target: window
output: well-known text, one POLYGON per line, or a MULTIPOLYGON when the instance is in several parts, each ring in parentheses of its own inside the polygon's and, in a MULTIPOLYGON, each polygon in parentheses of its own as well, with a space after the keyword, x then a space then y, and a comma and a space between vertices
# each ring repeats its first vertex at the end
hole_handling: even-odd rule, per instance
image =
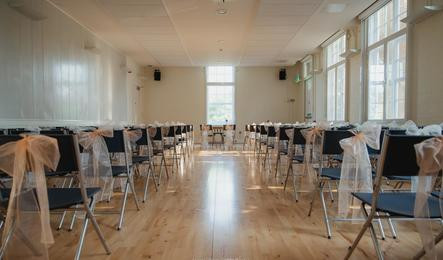
POLYGON ((326 47, 327 87, 327 121, 345 121, 345 104, 346 72, 346 68, 345 59, 340 56, 346 49, 346 35, 344 34, 328 45, 326 47))
POLYGON ((312 120, 313 118, 314 104, 313 81, 313 71, 312 73, 313 67, 313 60, 312 56, 309 56, 303 60, 303 68, 304 90, 305 96, 304 101, 305 101, 304 105, 305 117, 306 120, 312 120))
POLYGON ((365 20, 367 33, 366 51, 368 68, 367 89, 367 115, 369 120, 380 120, 405 119, 405 104, 406 40, 406 25, 400 21, 406 17, 407 9, 407 0, 392 0, 372 14, 365 20))
POLYGON ((207 123, 214 125, 230 124, 235 122, 235 114, 234 109, 235 93, 234 67, 230 66, 210 66, 206 68, 207 97, 207 123))

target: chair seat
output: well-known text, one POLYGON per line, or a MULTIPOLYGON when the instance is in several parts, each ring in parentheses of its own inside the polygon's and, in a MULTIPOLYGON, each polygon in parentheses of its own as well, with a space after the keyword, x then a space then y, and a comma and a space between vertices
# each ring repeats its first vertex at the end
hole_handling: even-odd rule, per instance
POLYGON ((331 159, 336 161, 341 162, 343 161, 343 154, 338 154, 340 155, 333 155, 332 154, 331 159))
POLYGON ((299 163, 303 163, 304 161, 304 156, 302 155, 296 155, 293 157, 293 161, 295 161, 299 163))
POLYGON ((389 180, 400 181, 411 181, 411 176, 389 176, 388 178, 389 180))
MULTIPOLYGON (((68 208, 83 203, 83 199, 80 188, 48 188, 48 197, 49 209, 51 210, 68 208)), ((11 189, 1 189, 0 193, 2 197, 4 205, 7 205, 7 201, 10 195, 11 189)), ((100 191, 100 188, 96 187, 91 188, 86 188, 87 197, 90 198, 100 191)))
POLYGON ((135 155, 136 156, 132 156, 132 162, 135 164, 137 164, 149 161, 150 157, 149 159, 149 156, 145 156, 135 155))
POLYGON ((321 177, 326 177, 332 180, 340 180, 341 174, 341 168, 323 168, 322 170, 321 177))
POLYGON ((170 149, 174 147, 174 145, 172 144, 165 144, 164 147, 164 149, 170 149))
POLYGON ((122 174, 126 174, 127 173, 127 169, 126 166, 111 166, 112 170, 112 174, 114 177, 122 174))
MULTIPOLYGON (((377 201, 377 211, 388 213, 392 216, 405 217, 413 218, 414 216, 415 198, 416 194, 412 192, 384 192, 380 193, 377 201)), ((435 197, 431 196, 428 198, 430 218, 440 218, 442 217, 440 212, 439 199, 435 197)), ((371 205, 372 201, 372 193, 351 193, 365 204, 371 205)))

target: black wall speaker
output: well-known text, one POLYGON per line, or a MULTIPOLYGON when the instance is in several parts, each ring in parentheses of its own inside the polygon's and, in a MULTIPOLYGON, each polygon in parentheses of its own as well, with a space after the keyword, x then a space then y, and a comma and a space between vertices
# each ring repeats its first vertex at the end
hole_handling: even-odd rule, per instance
POLYGON ((161 79, 161 71, 159 69, 155 69, 154 72, 154 80, 156 81, 160 81, 161 79))
POLYGON ((279 75, 279 80, 286 80, 287 75, 286 73, 286 69, 282 68, 281 70, 280 68, 279 75))

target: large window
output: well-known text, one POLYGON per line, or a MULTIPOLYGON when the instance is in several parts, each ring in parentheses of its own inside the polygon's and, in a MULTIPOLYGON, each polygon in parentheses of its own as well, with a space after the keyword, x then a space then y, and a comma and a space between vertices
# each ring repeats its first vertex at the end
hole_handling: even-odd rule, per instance
POLYGON ((407 8, 407 0, 392 0, 372 14, 365 20, 367 35, 366 47, 367 53, 368 74, 367 83, 367 115, 369 120, 380 120, 405 119, 405 93, 406 51, 406 25, 400 21, 406 16, 407 8))
POLYGON ((345 121, 345 104, 346 74, 346 68, 345 59, 340 56, 346 49, 346 37, 344 33, 343 35, 338 38, 328 45, 326 47, 327 86, 327 121, 345 121))
POLYGON ((234 67, 230 66, 210 66, 206 68, 207 99, 207 123, 209 124, 218 125, 235 123, 235 87, 234 67))

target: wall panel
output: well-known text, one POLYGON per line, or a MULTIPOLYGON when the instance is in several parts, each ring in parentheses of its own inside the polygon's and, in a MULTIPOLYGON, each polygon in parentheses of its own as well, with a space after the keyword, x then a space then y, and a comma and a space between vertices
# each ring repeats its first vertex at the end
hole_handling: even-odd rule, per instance
POLYGON ((26 0, 25 7, 43 14, 46 18, 38 21, 33 20, 9 7, 7 1, 0 1, 0 126, 59 124, 86 124, 109 120, 116 121, 128 121, 128 114, 126 57, 98 38, 86 29, 44 0, 26 0))

